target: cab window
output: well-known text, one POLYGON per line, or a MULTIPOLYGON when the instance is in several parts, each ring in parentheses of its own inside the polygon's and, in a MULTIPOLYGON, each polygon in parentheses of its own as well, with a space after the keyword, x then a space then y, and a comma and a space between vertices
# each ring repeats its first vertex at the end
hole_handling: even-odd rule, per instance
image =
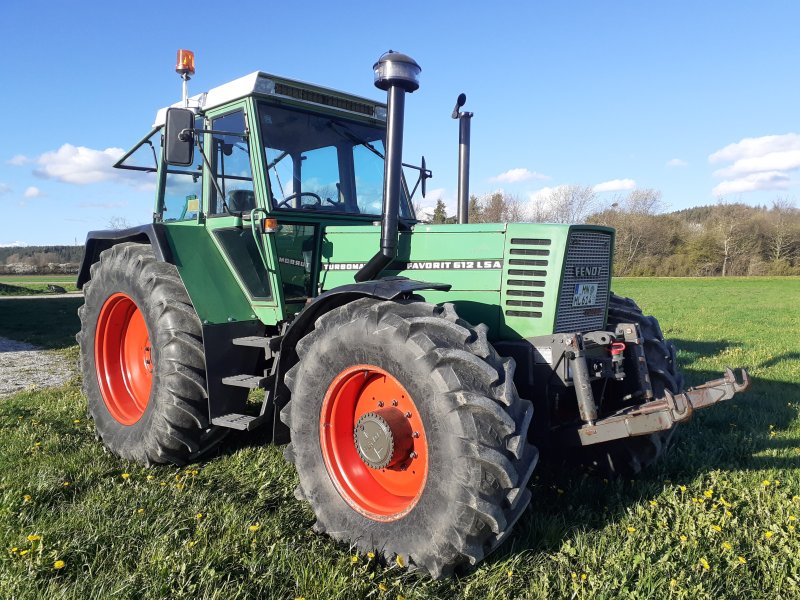
POLYGON ((225 202, 220 199, 216 187, 212 185, 209 215, 219 215, 226 214, 225 207, 229 213, 248 213, 256 206, 253 188, 253 182, 248 141, 244 135, 246 131, 245 117, 242 109, 210 120, 212 131, 229 132, 229 135, 216 133, 211 135, 210 162, 214 176, 224 196, 225 202))

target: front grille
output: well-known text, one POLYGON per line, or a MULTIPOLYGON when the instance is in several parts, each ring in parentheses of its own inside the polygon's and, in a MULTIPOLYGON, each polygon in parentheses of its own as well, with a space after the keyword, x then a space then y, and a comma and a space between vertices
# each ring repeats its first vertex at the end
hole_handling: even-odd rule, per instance
POLYGON ((522 256, 550 257, 551 239, 513 238, 510 241, 510 254, 515 257, 508 260, 506 271, 506 288, 505 315, 511 317, 518 317, 538 319, 543 317, 542 308, 544 304, 543 300, 524 300, 519 298, 543 298, 545 294, 543 290, 533 290, 529 288, 544 288, 546 284, 545 279, 550 258, 518 258, 522 256))
POLYGON ((609 273, 611 253, 611 235, 605 232, 591 231, 573 231, 569 237, 568 246, 565 260, 564 275, 561 286, 557 311, 555 332, 571 332, 599 330, 603 327, 609 291, 609 273), (573 306, 575 287, 579 283, 598 283, 598 288, 595 302, 587 306, 573 306))

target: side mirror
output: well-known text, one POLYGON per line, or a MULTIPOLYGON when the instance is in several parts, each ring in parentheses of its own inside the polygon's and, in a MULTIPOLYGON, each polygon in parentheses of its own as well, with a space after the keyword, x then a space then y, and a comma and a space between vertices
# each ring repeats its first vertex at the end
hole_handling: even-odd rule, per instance
POLYGON ((189 166, 193 164, 194 158, 194 138, 193 127, 195 116, 191 110, 182 108, 169 108, 166 115, 164 144, 165 150, 165 160, 168 164, 182 166, 189 166))

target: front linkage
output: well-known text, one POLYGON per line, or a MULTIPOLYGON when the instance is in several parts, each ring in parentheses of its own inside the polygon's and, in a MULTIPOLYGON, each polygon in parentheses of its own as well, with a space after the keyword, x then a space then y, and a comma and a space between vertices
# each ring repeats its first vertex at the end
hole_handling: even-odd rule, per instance
POLYGON ((741 369, 742 383, 738 382, 733 371, 728 367, 723 377, 685 390, 665 390, 654 393, 644 347, 645 341, 636 323, 619 323, 614 331, 598 331, 579 334, 556 334, 528 339, 534 349, 533 380, 539 383, 535 386, 549 399, 553 440, 562 446, 587 446, 630 437, 647 435, 669 430, 678 424, 689 420, 695 411, 730 399, 749 388, 750 380, 747 370, 741 369), (570 403, 565 402, 569 389, 573 389, 577 406, 577 413, 566 408, 570 403))

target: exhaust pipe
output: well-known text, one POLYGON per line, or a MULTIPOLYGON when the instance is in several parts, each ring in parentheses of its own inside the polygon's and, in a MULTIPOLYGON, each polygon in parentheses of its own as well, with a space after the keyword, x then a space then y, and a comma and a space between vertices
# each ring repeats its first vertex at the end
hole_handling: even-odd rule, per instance
POLYGON ((376 87, 387 92, 387 128, 380 250, 355 275, 355 281, 362 282, 374 279, 395 259, 398 241, 398 220, 402 174, 402 153, 405 94, 419 89, 419 76, 421 69, 414 59, 404 54, 390 51, 381 56, 373 67, 376 87))
POLYGON ((458 174, 458 191, 457 220, 459 224, 465 224, 469 222, 469 217, 468 213, 469 205, 469 179, 471 120, 474 114, 470 112, 460 112, 459 108, 463 107, 466 101, 466 95, 462 93, 458 96, 456 104, 451 116, 459 121, 459 151, 458 174))

